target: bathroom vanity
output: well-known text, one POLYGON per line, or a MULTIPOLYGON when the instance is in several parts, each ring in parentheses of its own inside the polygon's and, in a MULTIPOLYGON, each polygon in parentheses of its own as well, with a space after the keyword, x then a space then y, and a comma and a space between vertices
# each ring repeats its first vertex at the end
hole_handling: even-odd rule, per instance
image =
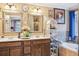
POLYGON ((0 40, 0 56, 50 56, 50 38, 36 38, 34 39, 35 38, 25 39, 17 39, 19 38, 14 39, 10 40, 12 39, 4 39, 4 38, 0 40))
POLYGON ((46 23, 46 20, 44 20, 45 16, 46 18, 47 16, 36 14, 32 14, 19 11, 21 10, 16 10, 12 12, 11 10, 3 10, 3 17, 1 21, 0 20, 1 26, 0 24, 1 29, 0 32, 1 30, 0 36, 1 34, 0 43, 0 56, 29 56, 27 55, 32 56, 50 56, 50 38, 46 37, 41 37, 41 38, 37 36, 47 35, 47 37, 49 33, 47 34, 47 29, 45 28, 48 28, 46 23), (25 32, 25 30, 30 33, 32 34, 29 36, 34 36, 34 35, 38 37, 36 38, 20 38, 23 37, 27 37, 23 32, 24 30, 25 32), (8 38, 10 37, 19 37, 17 38, 8 38), (20 34, 23 33, 23 35, 20 34), (27 29, 29 28, 30 30, 27 29))

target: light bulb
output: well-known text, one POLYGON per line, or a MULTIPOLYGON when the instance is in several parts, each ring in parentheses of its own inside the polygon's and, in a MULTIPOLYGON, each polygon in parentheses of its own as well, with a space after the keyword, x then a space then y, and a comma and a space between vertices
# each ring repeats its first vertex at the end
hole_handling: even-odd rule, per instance
POLYGON ((37 9, 34 9, 34 13, 37 13, 37 9))
POLYGON ((6 4, 5 9, 10 9, 8 5, 7 6, 6 4))
POLYGON ((39 9, 38 12, 39 13, 43 12, 39 9))
POLYGON ((11 10, 16 10, 16 8, 17 7, 13 6, 12 5, 11 10))

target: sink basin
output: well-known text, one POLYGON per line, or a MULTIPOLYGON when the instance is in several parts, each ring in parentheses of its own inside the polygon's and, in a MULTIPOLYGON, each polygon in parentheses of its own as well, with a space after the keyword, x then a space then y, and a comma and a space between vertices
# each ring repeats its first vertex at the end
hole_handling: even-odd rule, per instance
POLYGON ((18 40, 18 38, 0 38, 0 41, 9 41, 18 40))
POLYGON ((29 39, 31 37, 22 37, 19 39, 29 39))

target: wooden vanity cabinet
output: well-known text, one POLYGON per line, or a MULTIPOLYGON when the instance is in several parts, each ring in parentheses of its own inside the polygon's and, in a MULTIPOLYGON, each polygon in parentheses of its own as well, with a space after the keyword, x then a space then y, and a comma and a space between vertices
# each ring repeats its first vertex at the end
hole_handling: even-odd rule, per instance
POLYGON ((23 48, 21 42, 15 42, 12 44, 14 45, 9 48, 9 52, 10 56, 22 56, 23 54, 22 50, 23 52, 23 48))
POLYGON ((10 56, 8 55, 13 56, 17 56, 22 55, 21 49, 22 50, 21 46, 21 42, 0 42, 0 56, 10 56))
POLYGON ((24 41, 24 49, 23 47, 24 51, 23 49, 24 55, 25 56, 30 56, 31 53, 30 48, 31 50, 30 43, 31 45, 30 40, 26 41, 24 41))
POLYGON ((42 47, 42 56, 50 56, 50 44, 48 42, 46 45, 45 43, 42 47))
POLYGON ((22 51, 22 47, 13 47, 11 48, 10 49, 10 56, 22 56, 23 55, 22 51))
POLYGON ((42 54, 41 50, 42 51, 41 45, 37 44, 36 45, 32 45, 31 48, 31 56, 41 56, 42 54))
POLYGON ((31 46, 31 55, 34 56, 50 56, 50 40, 48 39, 42 40, 44 39, 40 40, 35 40, 30 43, 32 43, 31 46))
POLYGON ((21 56, 22 55, 21 50, 21 48, 19 47, 16 47, 12 48, 0 48, 0 56, 21 56))
POLYGON ((33 40, 27 40, 21 41, 7 42, 0 42, 0 56, 50 56, 50 39, 37 39, 33 40))
POLYGON ((9 48, 3 48, 5 47, 1 48, 0 49, 0 56, 9 56, 9 48))

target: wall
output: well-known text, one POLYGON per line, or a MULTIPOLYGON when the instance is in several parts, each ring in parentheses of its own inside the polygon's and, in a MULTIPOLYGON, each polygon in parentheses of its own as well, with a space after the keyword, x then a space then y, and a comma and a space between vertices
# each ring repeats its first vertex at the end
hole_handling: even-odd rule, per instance
MULTIPOLYGON (((29 11, 27 12, 32 12, 30 10, 32 9, 30 8, 40 7, 42 11, 42 13, 44 17, 43 21, 44 19, 43 26, 43 32, 41 33, 31 33, 34 35, 43 35, 44 33, 44 29, 46 25, 45 24, 45 19, 44 21, 45 17, 48 17, 48 8, 46 7, 39 6, 27 4, 25 4, 28 8, 29 6, 29 11)), ((17 38, 18 34, 19 33, 3 33, 4 28, 3 30, 3 23, 2 25, 3 21, 3 17, 1 20, 0 18, 0 36, 11 37, 15 37, 16 36, 17 38)), ((27 26, 28 26, 27 21, 29 16, 28 15, 30 14, 23 12, 22 15, 22 27, 27 26)), ((24 4, 19 4, 21 3, 17 4, 14 4, 19 12, 20 11, 21 11, 23 6, 22 5, 24 4)), ((3 11, 6 4, 0 4, 0 7, 3 11)), ((2 13, 2 15, 3 15, 3 14, 2 13)))
POLYGON ((57 25, 57 29, 61 31, 68 31, 67 28, 68 30, 67 25, 68 15, 68 11, 66 9, 65 14, 65 24, 59 24, 57 25))
POLYGON ((48 19, 48 8, 46 7, 33 5, 28 4, 30 9, 29 12, 30 13, 31 12, 31 8, 39 7, 42 11, 43 19, 43 32, 41 33, 32 33, 32 35, 43 35, 45 30, 44 30, 46 27, 45 23, 46 25, 45 20, 47 16, 48 19))
MULTIPOLYGON (((44 19, 43 24, 43 32, 41 33, 32 33, 32 35, 40 35, 48 34, 49 33, 46 28, 47 28, 47 24, 46 24, 49 19, 48 16, 48 9, 52 9, 54 8, 50 8, 41 6, 38 6, 29 4, 25 4, 28 8, 29 6, 29 12, 31 12, 31 8, 38 7, 40 7, 42 11, 44 17, 43 21, 44 19)), ((67 31, 69 31, 69 23, 68 14, 68 10, 66 10, 65 13, 65 24, 58 24, 57 26, 58 30, 65 34, 64 37, 66 36, 67 31)), ((16 36, 17 38, 18 34, 19 33, 8 33, 4 34, 3 31, 3 24, 2 26, 3 21, 2 23, 3 18, 1 19, 0 20, 0 36, 6 36, 6 37, 10 36, 14 36, 15 37, 16 36)), ((28 26, 27 21, 29 18, 28 19, 29 15, 28 17, 29 14, 24 12, 23 14, 22 12, 22 27, 27 26, 28 26)), ((16 6, 17 10, 20 10, 20 12, 22 8, 22 4, 18 3, 20 4, 13 4, 16 6)), ((4 6, 7 4, 0 4, 0 9, 1 7, 3 11, 4 7, 4 6)), ((52 15, 54 11, 55 10, 53 10, 52 15)), ((54 16, 54 15, 53 14, 53 16, 54 16)), ((47 36, 48 36, 49 35, 47 35, 47 36)))
POLYGON ((68 16, 68 12, 69 11, 65 10, 65 24, 58 24, 57 27, 58 30, 61 36, 60 35, 60 40, 65 41, 66 41, 68 32, 69 32, 69 21, 68 16))
MULTIPOLYGON (((65 24, 57 24, 56 28, 57 27, 58 28, 54 31, 57 31, 53 33, 56 34, 56 38, 59 40, 64 41, 66 41, 67 37, 67 33, 69 32, 69 23, 68 14, 68 10, 65 10, 65 24)), ((52 33, 54 30, 51 30, 52 33)))

